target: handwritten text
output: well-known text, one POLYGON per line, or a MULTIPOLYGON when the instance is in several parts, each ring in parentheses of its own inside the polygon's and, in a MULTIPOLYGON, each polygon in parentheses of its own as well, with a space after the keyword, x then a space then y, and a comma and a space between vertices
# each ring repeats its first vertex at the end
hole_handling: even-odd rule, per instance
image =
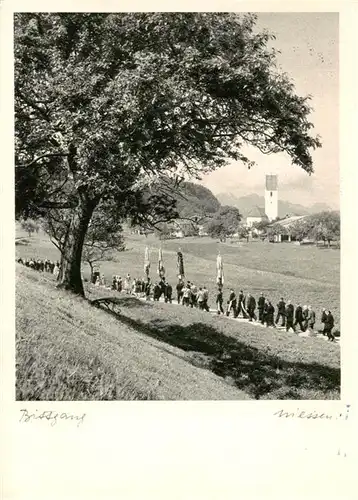
POLYGON ((85 413, 81 415, 76 415, 69 413, 62 413, 54 411, 44 411, 40 412, 36 410, 33 414, 26 409, 21 409, 20 411, 21 413, 20 422, 23 422, 27 423, 36 420, 44 420, 49 422, 51 426, 57 425, 58 420, 67 421, 72 421, 77 422, 77 427, 83 422, 86 415, 85 413))
POLYGON ((323 412, 319 412, 314 410, 310 411, 301 410, 297 407, 297 411, 286 411, 282 409, 274 413, 274 415, 280 418, 285 418, 290 419, 288 418, 310 419, 317 420, 315 419, 326 420, 335 420, 339 419, 348 420, 350 405, 346 405, 346 411, 342 413, 336 415, 323 412))

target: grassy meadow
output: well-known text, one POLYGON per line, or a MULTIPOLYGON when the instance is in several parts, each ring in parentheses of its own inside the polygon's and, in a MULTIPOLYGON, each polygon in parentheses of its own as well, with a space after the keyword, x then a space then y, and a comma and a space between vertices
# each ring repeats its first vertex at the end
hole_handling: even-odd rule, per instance
MULTIPOLYGON (((16 383, 17 399, 66 400, 113 400, 152 399, 166 400, 277 399, 338 399, 340 395, 340 347, 317 338, 302 338, 284 331, 261 328, 248 323, 232 321, 200 311, 163 303, 143 302, 133 297, 121 295, 86 284, 86 300, 59 291, 52 276, 17 265, 17 305, 16 316, 17 372, 16 383), (120 296, 120 314, 95 309, 87 300, 109 295, 120 296)), ((213 292, 215 288, 215 260, 219 247, 224 260, 225 286, 250 291, 255 295, 262 291, 275 302, 282 295, 296 303, 311 304, 319 314, 319 307, 331 307, 339 329, 339 251, 283 244, 255 243, 218 243, 207 238, 189 238, 184 240, 170 240, 162 243, 164 262, 168 278, 174 285, 176 281, 176 253, 179 247, 183 250, 187 278, 208 287, 213 292)), ((155 272, 159 240, 128 234, 126 251, 119 254, 117 261, 101 263, 101 270, 110 281, 112 274, 126 275, 129 271, 132 277, 142 277, 144 246, 149 245, 152 262, 152 278, 156 276, 155 272)), ((17 256, 57 259, 59 253, 43 233, 30 238, 18 231, 17 256)), ((89 275, 89 269, 84 266, 84 276, 89 275)))

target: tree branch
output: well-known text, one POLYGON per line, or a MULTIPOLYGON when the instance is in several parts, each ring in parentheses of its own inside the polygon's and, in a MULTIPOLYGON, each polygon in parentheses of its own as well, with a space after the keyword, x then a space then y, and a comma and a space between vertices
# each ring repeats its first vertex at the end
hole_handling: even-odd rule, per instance
POLYGON ((44 158, 53 157, 66 157, 70 154, 68 153, 46 153, 32 160, 29 164, 25 165, 18 165, 14 167, 17 168, 27 168, 32 166, 42 159, 44 158))
POLYGON ((61 202, 49 201, 45 201, 38 205, 39 208, 52 208, 63 209, 76 208, 76 206, 77 206, 75 202, 61 202))
POLYGON ((19 90, 18 86, 16 86, 15 93, 16 94, 27 104, 34 109, 39 112, 46 121, 50 122, 50 119, 48 115, 48 112, 46 112, 39 106, 33 101, 27 97, 19 90))

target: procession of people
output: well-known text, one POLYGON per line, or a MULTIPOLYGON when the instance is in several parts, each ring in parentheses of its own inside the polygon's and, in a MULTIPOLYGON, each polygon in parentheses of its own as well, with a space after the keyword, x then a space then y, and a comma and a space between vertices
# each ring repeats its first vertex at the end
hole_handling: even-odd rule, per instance
MULTIPOLYGON (((302 305, 298 303, 295 308, 290 299, 286 302, 282 296, 275 308, 270 299, 262 292, 257 299, 250 293, 245 294, 241 289, 238 296, 233 288, 229 288, 226 304, 224 298, 223 273, 222 260, 218 257, 218 266, 217 287, 215 301, 215 310, 209 308, 209 292, 207 286, 198 286, 193 282, 185 279, 182 255, 178 254, 178 261, 181 273, 176 286, 176 301, 178 305, 197 309, 229 317, 246 319, 250 322, 255 322, 268 327, 275 328, 279 326, 288 332, 292 329, 293 333, 304 332, 309 336, 315 336, 316 313, 311 305, 302 305)), ((140 279, 134 278, 128 273, 124 279, 118 275, 113 275, 110 287, 114 291, 126 293, 147 300, 160 301, 162 297, 165 303, 173 304, 173 287, 165 277, 165 272, 161 254, 158 269, 159 279, 153 283, 149 275, 149 266, 147 260, 145 267, 146 276, 140 279)), ((57 279, 60 263, 48 260, 34 259, 24 259, 18 258, 18 262, 35 270, 52 273, 57 279)), ((323 308, 321 318, 323 326, 322 332, 331 342, 335 341, 335 336, 332 331, 334 326, 334 318, 331 311, 323 308)), ((91 282, 94 286, 109 287, 104 274, 97 270, 92 273, 91 282)))
POLYGON ((32 269, 42 272, 47 272, 53 274, 57 278, 60 269, 60 265, 59 260, 55 262, 47 259, 43 260, 41 259, 27 258, 23 259, 20 257, 17 262, 26 266, 32 269))

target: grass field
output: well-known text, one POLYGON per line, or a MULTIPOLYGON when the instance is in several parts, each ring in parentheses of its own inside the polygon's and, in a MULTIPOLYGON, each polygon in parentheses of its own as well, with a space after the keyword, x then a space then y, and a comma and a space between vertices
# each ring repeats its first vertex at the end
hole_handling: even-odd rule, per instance
MULTIPOLYGON (((51 276, 38 273, 22 266, 17 266, 16 309, 16 393, 18 400, 138 400, 157 399, 161 400, 202 399, 249 399, 248 395, 229 384, 210 370, 204 370, 189 361, 190 354, 177 347, 164 343, 131 324, 129 316, 120 321, 107 313, 93 307, 86 301, 56 289, 54 280, 51 276)), ((126 310, 133 305, 126 303, 126 310)), ((143 307, 139 315, 143 317, 143 307)))
MULTIPOLYGON (((338 399, 340 395, 340 346, 314 338, 302 338, 292 334, 235 322, 200 311, 167 304, 140 301, 132 297, 121 296, 121 311, 118 315, 93 308, 87 301, 57 290, 52 276, 17 265, 17 399, 76 400, 160 399, 165 400, 232 399, 338 399)), ((221 246, 228 286, 235 283, 246 290, 262 290, 277 299, 283 289, 295 302, 309 295, 313 306, 326 305, 330 298, 335 301, 334 315, 339 318, 339 252, 311 248, 256 243, 235 247, 229 243, 221 246), (279 271, 287 272, 289 266, 295 276, 288 276, 279 271), (304 277, 304 269, 309 269, 310 277, 304 277), (288 264, 288 254, 293 259, 288 264)), ((206 239, 189 239, 179 242, 184 253, 187 277, 214 288, 216 243, 206 239)), ((158 246, 157 241, 131 236, 127 243, 128 250, 119 255, 120 262, 104 262, 100 269, 109 277, 114 273, 125 275, 129 271, 133 277, 142 275, 143 247, 146 242, 151 247, 158 246)), ((28 244, 17 245, 17 255, 57 259, 57 253, 44 234, 28 239, 28 244)), ((163 243, 165 264, 169 280, 175 281, 177 241, 168 241, 163 243)), ((90 299, 115 294, 86 284, 86 297, 90 299)), ((152 252, 153 264, 157 255, 152 252)))

